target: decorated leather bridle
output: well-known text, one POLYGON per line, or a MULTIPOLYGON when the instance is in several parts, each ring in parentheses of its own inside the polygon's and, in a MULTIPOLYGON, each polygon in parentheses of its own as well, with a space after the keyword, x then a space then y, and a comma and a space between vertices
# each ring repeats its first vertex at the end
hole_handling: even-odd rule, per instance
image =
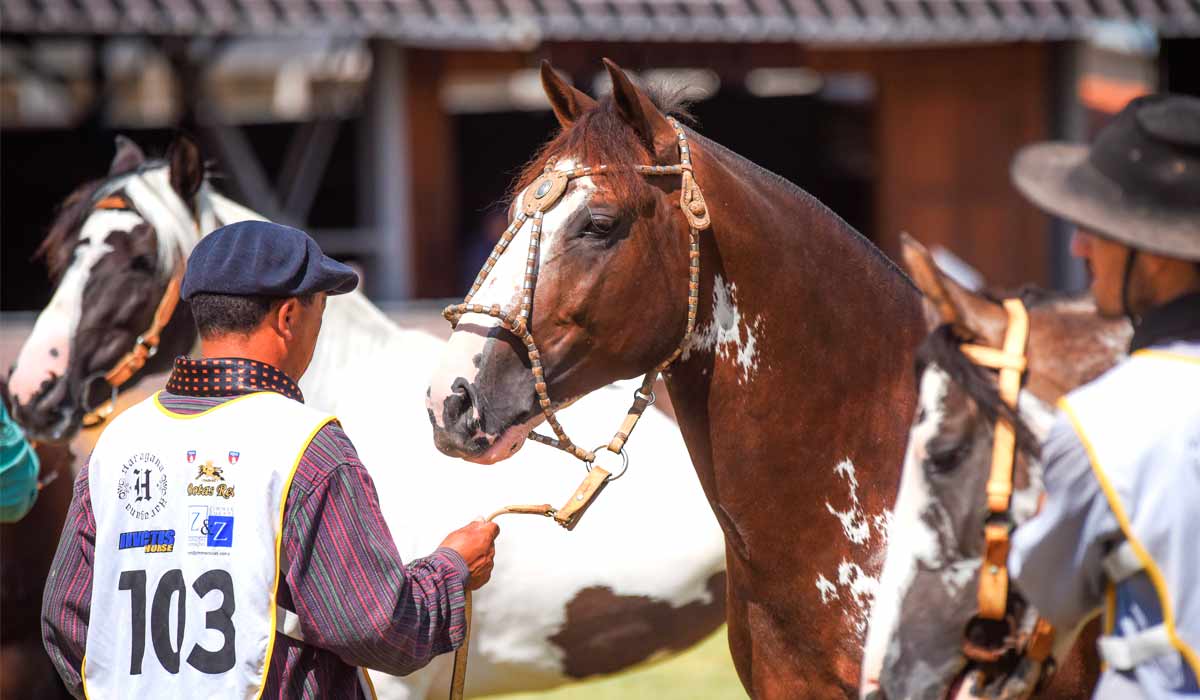
MULTIPOLYGON (((674 351, 645 375, 626 417, 610 442, 589 451, 578 446, 569 437, 558 420, 548 393, 539 349, 529 327, 531 310, 539 269, 540 234, 544 214, 558 202, 572 179, 609 173, 607 165, 582 166, 567 170, 556 170, 554 158, 548 161, 542 174, 526 188, 519 210, 482 267, 463 302, 446 307, 442 314, 455 328, 462 316, 468 313, 484 314, 495 318, 524 343, 531 366, 535 389, 543 415, 555 434, 554 438, 531 432, 531 439, 567 452, 585 463, 588 474, 564 506, 556 509, 547 504, 507 506, 490 515, 489 521, 502 514, 517 513, 549 516, 568 531, 573 529, 589 506, 607 483, 623 475, 629 464, 625 444, 645 409, 654 402, 653 386, 662 372, 678 358, 695 327, 699 292, 699 232, 710 227, 711 219, 701 190, 695 179, 686 134, 676 119, 667 117, 677 136, 680 160, 678 165, 634 165, 635 171, 646 176, 679 175, 681 179, 681 209, 689 225, 689 258, 688 309, 685 333, 674 351), (484 306, 470 302, 516 234, 531 219, 531 230, 521 301, 517 307, 484 306), (595 466, 596 454, 603 447, 622 458, 621 470, 615 476, 605 469, 595 466)), ((467 628, 462 645, 455 653, 449 696, 451 700, 463 698, 470 631, 471 599, 469 591, 465 597, 467 628)))
MULTIPOLYGON (((1001 414, 995 422, 991 470, 986 487, 988 516, 984 526, 985 548, 981 563, 977 613, 968 625, 968 629, 979 621, 1002 622, 1008 614, 1009 580, 1007 561, 1014 524, 1010 511, 1016 450, 1015 426, 1001 414)), ((1002 349, 970 343, 962 343, 959 348, 973 364, 998 371, 999 398, 1016 414, 1023 375, 1027 367, 1026 349, 1029 329, 1028 313, 1021 299, 1010 298, 1002 302, 1009 318, 1002 349)), ((1053 661, 1050 657, 1054 633, 1052 626, 1043 618, 1039 617, 1030 633, 1023 639, 1006 638, 1004 646, 995 647, 976 644, 965 634, 963 645, 964 656, 981 663, 994 663, 1012 650, 1042 665, 1043 682, 1053 670, 1053 661)))
MULTIPOLYGON (((112 390, 110 398, 84 415, 82 422, 83 428, 94 428, 103 425, 113 413, 119 389, 144 367, 148 360, 156 355, 162 332, 171 319, 180 299, 180 288, 186 263, 180 258, 157 306, 150 327, 137 337, 132 348, 111 368, 102 377, 112 390)), ((120 195, 109 195, 99 200, 93 208, 97 210, 133 210, 128 201, 120 195)), ((86 401, 90 379, 85 384, 83 396, 86 401)))
MULTIPOLYGON (((475 313, 491 316, 523 342, 530 361, 535 390, 541 410, 556 437, 530 433, 531 439, 564 451, 585 462, 590 472, 604 471, 594 467, 597 452, 603 447, 622 457, 622 470, 615 477, 605 471, 607 481, 621 476, 629 464, 625 444, 645 409, 654 401, 653 386, 658 377, 681 353, 695 326, 699 291, 699 232, 708 228, 711 222, 701 190, 694 177, 689 145, 683 127, 673 118, 668 118, 677 138, 680 157, 678 165, 634 165, 635 171, 647 176, 677 175, 681 177, 681 208, 689 225, 689 260, 688 305, 686 330, 677 347, 670 355, 646 374, 624 421, 608 444, 589 451, 575 444, 564 431, 549 397, 539 349, 529 327, 531 310, 537 281, 541 228, 544 214, 560 200, 571 180, 583 177, 602 175, 609 171, 606 165, 582 166, 569 170, 556 170, 553 158, 548 162, 542 174, 529 185, 522 198, 519 210, 482 267, 463 302, 446 308, 442 314, 454 327, 464 314, 475 313), (497 304, 486 306, 471 302, 514 237, 527 221, 531 221, 530 243, 527 255, 522 296, 519 305, 503 308, 497 304)), ((554 516, 564 527, 570 523, 554 516)))

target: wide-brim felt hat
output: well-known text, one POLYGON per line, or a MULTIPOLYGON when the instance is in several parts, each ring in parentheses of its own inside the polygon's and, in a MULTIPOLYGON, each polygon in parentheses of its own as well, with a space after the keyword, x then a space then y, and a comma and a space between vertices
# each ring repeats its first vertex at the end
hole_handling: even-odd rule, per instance
POLYGON ((1092 146, 1060 142, 1039 143, 1023 148, 1012 162, 1011 175, 1018 189, 1042 210, 1072 222, 1092 232, 1135 248, 1174 258, 1200 261, 1200 99, 1173 95, 1154 95, 1135 99, 1100 132, 1092 146))

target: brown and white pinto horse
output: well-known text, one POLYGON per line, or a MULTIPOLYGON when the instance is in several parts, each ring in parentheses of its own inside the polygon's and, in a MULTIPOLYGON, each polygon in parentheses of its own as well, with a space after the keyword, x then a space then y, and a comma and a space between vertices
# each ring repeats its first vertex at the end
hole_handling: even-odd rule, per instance
MULTIPOLYGON (((918 352, 919 397, 893 517, 887 556, 872 612, 863 672, 863 694, 872 699, 992 698, 1014 700, 1031 695, 1042 672, 1040 664, 1024 657, 1019 641, 1030 633, 1038 613, 1010 586, 1004 621, 971 621, 976 614, 984 543, 984 522, 989 513, 985 486, 990 478, 996 415, 1004 416, 1016 426, 1017 457, 1014 464, 1010 518, 1017 527, 1035 513, 1042 489, 1039 445, 1051 425, 1054 402, 1069 390, 1094 378, 1118 360, 1130 335, 1128 323, 1100 318, 1090 297, 1055 296, 1028 290, 1021 294, 1030 318, 1024 382, 1014 412, 999 399, 995 373, 974 364, 960 348, 965 337, 976 345, 1000 348, 1009 318, 998 302, 963 289, 937 270, 924 248, 910 238, 904 242, 905 261, 929 300, 929 335, 918 352), (963 647, 967 642, 976 652, 969 661, 963 647)), ((1071 650, 1078 630, 1058 630, 1052 655, 1061 666, 1044 696, 1088 698, 1099 674, 1094 625, 1071 650)))
MULTIPOLYGON (((534 159, 515 190, 523 191, 553 157, 556 169, 606 165, 602 175, 574 178, 543 220, 531 321, 552 402, 559 406, 612 381, 649 372, 684 340, 684 353, 664 375, 697 474, 726 538, 729 637, 733 659, 747 692, 758 698, 827 698, 857 694, 864 626, 886 537, 887 509, 895 490, 915 393, 910 374, 914 350, 924 330, 920 296, 904 275, 864 238, 809 194, 690 130, 685 130, 695 176, 708 203, 712 227, 700 233, 700 306, 695 331, 686 339, 689 228, 680 207, 680 176, 638 175, 633 166, 680 163, 679 143, 665 101, 657 101, 608 61, 614 92, 597 103, 543 66, 543 86, 563 129, 534 159)), ((517 450, 542 417, 524 346, 489 315, 462 315, 430 388, 428 403, 436 443, 443 452, 486 464, 504 459, 517 450)), ((473 303, 511 307, 521 299, 530 229, 527 221, 475 297, 473 303)), ((638 464, 635 434, 632 469, 654 470, 655 464, 638 464)), ((653 528, 653 514, 630 513, 653 528)))

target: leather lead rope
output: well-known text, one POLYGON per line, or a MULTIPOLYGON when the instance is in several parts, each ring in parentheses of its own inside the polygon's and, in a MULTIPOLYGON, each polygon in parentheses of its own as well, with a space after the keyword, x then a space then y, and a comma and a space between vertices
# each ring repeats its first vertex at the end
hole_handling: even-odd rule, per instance
MULTIPOLYGON (((594 466, 564 506, 556 510, 548 504, 506 506, 491 514, 486 521, 492 521, 501 515, 514 514, 538 515, 552 518, 568 531, 573 530, 595 498, 610 480, 608 471, 594 466)), ((465 689, 466 675, 472 619, 472 594, 470 590, 464 590, 464 636, 462 644, 455 652, 449 694, 449 700, 461 700, 465 689)))

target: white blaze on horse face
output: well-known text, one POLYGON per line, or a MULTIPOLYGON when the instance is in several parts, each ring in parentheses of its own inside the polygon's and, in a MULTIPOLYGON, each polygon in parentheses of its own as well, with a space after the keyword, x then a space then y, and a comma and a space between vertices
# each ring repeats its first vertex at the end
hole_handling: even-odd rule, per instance
POLYGON ((714 351, 719 359, 732 361, 738 369, 737 384, 750 383, 758 369, 760 356, 758 343, 763 333, 764 319, 757 314, 752 318, 744 318, 737 305, 737 285, 732 282, 727 283, 720 274, 714 277, 712 311, 710 321, 696 328, 684 345, 682 358, 686 360, 693 351, 714 351))
MULTIPOLYGON (((489 333, 500 325, 499 320, 488 315, 468 313, 462 316, 456 329, 450 336, 442 362, 432 378, 427 403, 437 427, 445 428, 442 411, 445 399, 453 393, 453 385, 459 378, 474 384, 479 373, 478 358, 486 351, 489 333)), ((502 308, 519 306, 523 295, 524 279, 532 229, 532 219, 528 219, 519 229, 471 302, 485 306, 498 305, 502 308)), ((587 205, 596 187, 591 177, 582 177, 571 180, 563 196, 543 215, 536 270, 542 274, 545 270, 545 263, 564 234, 588 215, 587 205)), ((512 428, 487 451, 499 458, 508 457, 527 436, 529 431, 543 419, 540 415, 528 424, 512 428)), ((565 159, 558 162, 555 170, 568 171, 575 168, 575 160, 565 159)), ((508 345, 496 345, 496 351, 508 352, 508 345)), ((514 201, 521 202, 526 191, 522 191, 514 201)))
POLYGON ((928 441, 938 433, 944 417, 944 403, 951 379, 945 372, 935 365, 929 365, 921 376, 917 415, 922 418, 910 431, 884 566, 872 606, 862 667, 861 696, 877 690, 885 656, 898 627, 902 602, 915 575, 918 562, 935 563, 940 559, 937 536, 920 517, 929 505, 931 497, 922 466, 926 458, 928 441))
POLYGON ((9 379, 10 393, 18 403, 27 404, 33 400, 46 380, 64 376, 70 363, 70 345, 81 315, 84 302, 83 293, 92 269, 101 258, 114 250, 106 241, 109 234, 116 230, 131 230, 144 221, 140 215, 126 210, 100 210, 88 217, 81 230, 73 258, 63 275, 49 304, 39 315, 31 334, 21 349, 13 372, 9 379))

